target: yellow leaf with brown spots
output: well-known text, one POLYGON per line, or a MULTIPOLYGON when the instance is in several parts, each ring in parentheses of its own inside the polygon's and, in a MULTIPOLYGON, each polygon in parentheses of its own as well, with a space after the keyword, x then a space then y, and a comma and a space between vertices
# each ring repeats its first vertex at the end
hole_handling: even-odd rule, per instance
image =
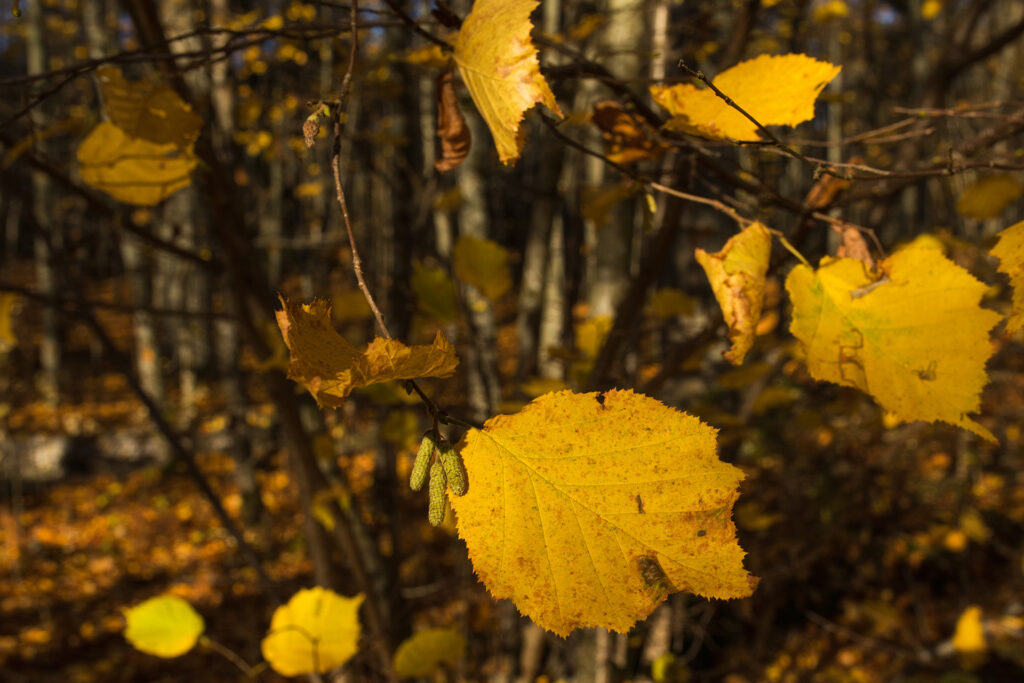
POLYGON ((455 44, 454 59, 475 104, 491 131, 501 161, 506 164, 514 163, 519 157, 525 140, 520 124, 526 112, 539 102, 558 115, 562 116, 554 96, 540 71, 537 53, 530 36, 531 27, 530 15, 539 3, 535 0, 476 0, 469 15, 464 19, 455 44))
POLYGON ((719 253, 709 254, 702 249, 695 250, 696 261, 704 268, 729 329, 729 336, 733 346, 722 355, 734 365, 740 365, 753 344, 757 325, 763 308, 767 272, 771 248, 771 236, 765 225, 754 223, 730 239, 719 253))
POLYGON ((786 286, 794 307, 790 331, 803 344, 810 373, 816 379, 852 387, 871 394, 882 407, 902 422, 915 420, 942 421, 964 428, 992 441, 997 441, 988 429, 966 416, 979 410, 981 391, 988 380, 984 365, 995 349, 988 334, 1002 316, 978 305, 987 287, 936 250, 914 243, 879 264, 883 274, 877 279, 860 260, 824 258, 816 271, 805 265, 796 266, 787 277, 786 286))
POLYGON ((522 613, 561 637, 580 627, 598 626, 623 632, 652 611, 670 592, 687 591, 711 598, 749 597, 758 581, 743 569, 744 553, 737 541, 731 511, 744 475, 738 468, 717 459, 716 430, 697 419, 632 391, 613 390, 603 393, 577 394, 567 391, 543 395, 514 415, 495 416, 480 430, 470 430, 460 445, 469 484, 467 495, 452 498, 460 536, 465 540, 476 574, 496 599, 510 598, 522 613))
POLYGON ((331 322, 331 304, 323 300, 315 300, 309 304, 292 303, 282 299, 283 310, 277 311, 277 320, 290 354, 289 377, 305 386, 321 406, 338 407, 353 389, 387 381, 425 377, 447 377, 453 374, 458 363, 454 349, 441 333, 437 333, 432 345, 407 346, 398 341, 379 338, 374 339, 365 351, 361 352, 336 332, 331 322))

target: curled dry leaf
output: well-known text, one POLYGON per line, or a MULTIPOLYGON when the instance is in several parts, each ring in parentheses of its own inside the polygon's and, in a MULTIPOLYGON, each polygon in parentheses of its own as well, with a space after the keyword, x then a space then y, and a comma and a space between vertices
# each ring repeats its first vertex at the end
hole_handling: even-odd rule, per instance
POLYGON ((292 303, 281 298, 283 310, 277 311, 277 320, 290 354, 289 377, 305 386, 321 406, 338 407, 353 389, 387 381, 425 377, 447 377, 453 374, 458 363, 454 349, 441 333, 437 333, 432 345, 407 346, 396 340, 377 338, 362 353, 336 332, 331 322, 331 304, 324 300, 315 300, 309 304, 292 303))
POLYGON ((537 53, 530 36, 532 26, 529 16, 538 4, 537 0, 476 0, 470 13, 462 23, 455 46, 454 59, 473 100, 492 133, 500 160, 506 164, 514 163, 519 158, 524 142, 521 125, 525 112, 540 102, 561 118, 561 112, 546 81, 540 72, 537 53))
POLYGON ((647 124, 626 112, 619 103, 612 99, 595 103, 592 119, 601 132, 608 158, 620 164, 630 164, 645 160, 658 159, 664 152, 666 147, 657 141, 655 131, 647 124))
POLYGON ((458 105, 454 84, 454 74, 449 70, 442 73, 437 80, 438 113, 437 133, 441 143, 441 158, 434 163, 436 168, 440 173, 454 169, 464 161, 470 151, 471 141, 470 130, 458 105))
POLYGON ((470 430, 460 446, 470 485, 466 495, 450 499, 477 575, 495 598, 510 598, 521 612, 543 627, 565 637, 575 628, 597 626, 623 632, 645 617, 671 592, 684 591, 723 599, 749 596, 758 581, 746 573, 731 514, 743 472, 716 457, 716 430, 695 418, 633 391, 612 390, 602 394, 564 391, 541 396, 516 414, 493 417, 481 430, 470 430))
POLYGON ((710 255, 702 249, 695 250, 696 259, 705 270, 728 327, 732 347, 722 355, 734 365, 740 365, 753 344, 757 325, 763 308, 766 275, 768 267, 771 248, 771 236, 767 228, 760 223, 754 223, 737 235, 733 236, 719 252, 710 255))
POLYGON ((790 331, 805 348, 808 368, 813 378, 859 389, 871 394, 880 405, 901 421, 940 420, 966 429, 994 442, 995 438, 989 430, 966 416, 979 410, 981 390, 988 380, 984 365, 995 349, 988 334, 1002 317, 978 305, 987 287, 935 249, 913 243, 879 264, 884 276, 875 278, 860 260, 824 258, 817 270, 798 264, 787 277, 786 286, 794 307, 790 331))
POLYGON ((857 228, 847 225, 839 225, 833 224, 832 228, 840 237, 841 243, 836 252, 837 258, 849 258, 856 259, 864 263, 869 270, 874 270, 875 264, 869 248, 860 232, 857 228))

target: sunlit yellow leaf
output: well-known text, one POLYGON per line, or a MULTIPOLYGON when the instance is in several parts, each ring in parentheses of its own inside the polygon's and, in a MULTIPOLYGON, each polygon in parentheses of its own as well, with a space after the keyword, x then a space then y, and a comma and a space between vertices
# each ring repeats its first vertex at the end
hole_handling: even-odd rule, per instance
POLYGON ((625 633, 638 619, 644 618, 671 592, 688 591, 709 597, 728 598, 750 596, 756 582, 744 569, 731 512, 744 473, 716 457, 716 430, 692 417, 632 391, 613 390, 602 394, 551 393, 534 400, 519 413, 494 417, 480 430, 469 430, 461 446, 469 484, 468 494, 450 500, 477 575, 495 598, 511 598, 521 612, 543 627, 564 636, 577 627, 600 626, 625 633))
POLYGON ((973 605, 966 608, 957 621, 952 643, 958 653, 967 655, 985 653, 987 647, 982 620, 982 611, 979 606, 973 605))
POLYGON ((702 249, 695 250, 695 258, 705 270, 728 327, 732 347, 722 355, 734 365, 741 364, 754 342, 755 332, 763 308, 766 276, 771 248, 771 235, 762 223, 754 223, 730 239, 719 252, 710 255, 702 249))
POLYGON ((824 258, 816 272, 803 264, 792 269, 785 284, 794 306, 791 331, 803 345, 812 377, 859 389, 871 394, 881 406, 902 421, 944 421, 969 430, 989 440, 996 440, 989 431, 966 415, 978 411, 981 391, 988 380, 984 365, 994 349, 988 334, 1001 316, 978 305, 987 287, 934 249, 910 245, 880 264, 885 276, 877 280, 867 272, 862 261, 824 258))
MULTIPOLYGON (((814 117, 814 102, 822 90, 840 71, 840 67, 799 54, 778 56, 762 55, 726 70, 713 79, 714 85, 763 125, 796 125, 814 117)), ((717 139, 756 140, 759 136, 757 127, 748 119, 727 104, 710 89, 699 89, 689 83, 671 86, 652 86, 650 90, 656 102, 667 109, 674 116, 665 127, 717 139)))
POLYGON ((475 105, 490 128, 501 161, 506 164, 516 162, 525 142, 521 122, 526 111, 539 102, 561 117, 561 112, 546 81, 540 72, 536 48, 532 45, 530 14, 539 3, 535 0, 475 0, 470 13, 464 20, 455 45, 454 58, 475 105))
POLYGON ((160 657, 171 658, 179 656, 191 650, 204 630, 203 618, 184 600, 176 596, 166 595, 153 598, 125 611, 126 627, 124 633, 127 640, 138 650, 160 657))
POLYGON ((813 15, 813 20, 818 23, 826 23, 834 20, 846 18, 849 13, 849 8, 843 0, 828 0, 815 8, 813 15))
POLYGON ((463 234, 454 245, 452 262, 456 277, 462 281, 475 287, 487 298, 493 301, 499 298, 510 289, 512 283, 510 270, 508 264, 508 251, 496 242, 463 234))
POLYGON ((438 69, 446 69, 450 67, 452 60, 450 53, 445 53, 439 45, 430 42, 430 44, 408 50, 401 59, 407 63, 414 65, 438 69))
POLYGON ((465 654, 466 644, 465 636, 451 628, 430 628, 419 631, 398 646, 393 659, 395 671, 400 677, 429 677, 443 664, 453 669, 465 654))
POLYGON ((348 599, 320 586, 298 591, 288 602, 275 610, 268 633, 260 645, 263 656, 277 673, 286 676, 296 676, 309 673, 325 673, 343 664, 357 652, 361 628, 358 618, 358 611, 364 597, 361 593, 348 599))
POLYGON ((191 149, 202 126, 202 120, 180 96, 168 86, 149 80, 126 82, 119 68, 112 66, 99 67, 96 73, 103 96, 103 105, 111 123, 123 130, 128 136, 159 145, 173 144, 180 149, 191 149))
POLYGON ((934 19, 942 11, 942 4, 941 0, 924 0, 921 6, 921 15, 923 19, 928 20, 934 19))
POLYGON ((1024 185, 1012 175, 1004 173, 999 173, 986 176, 966 188, 958 198, 956 206, 958 212, 963 216, 980 220, 985 220, 997 217, 1010 203, 1019 198, 1024 190, 1024 185))
POLYGON ((129 136, 121 129, 108 121, 98 124, 82 142, 77 153, 82 178, 85 183, 108 194, 119 201, 144 206, 155 205, 191 183, 191 173, 198 163, 190 146, 184 151, 172 143, 158 144, 129 136))
POLYGON ((1012 309, 1006 327, 1006 334, 1011 334, 1024 327, 1024 220, 1002 231, 999 235, 999 240, 990 253, 1001 261, 997 270, 1009 276, 1013 288, 1012 309))
POLYGON ((447 377, 454 373, 458 360, 450 343, 438 332, 432 345, 407 346, 395 340, 377 338, 361 353, 334 330, 331 322, 331 305, 323 300, 315 300, 309 304, 292 303, 282 299, 283 310, 277 311, 277 320, 290 354, 289 377, 304 385, 322 406, 338 407, 353 389, 381 382, 422 377, 447 377))
POLYGON ((457 294, 456 285, 445 269, 438 267, 428 267, 419 262, 414 262, 410 284, 416 299, 417 309, 424 314, 442 323, 454 322, 458 317, 457 294))

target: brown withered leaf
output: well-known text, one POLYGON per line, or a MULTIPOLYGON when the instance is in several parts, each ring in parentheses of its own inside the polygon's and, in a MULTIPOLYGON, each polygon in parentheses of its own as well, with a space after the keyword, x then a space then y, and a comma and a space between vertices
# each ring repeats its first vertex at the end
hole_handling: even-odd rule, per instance
POLYGON ((621 164, 631 164, 639 161, 658 158, 665 152, 665 147, 656 140, 654 130, 625 111, 619 103, 612 99, 595 103, 592 118, 595 125, 600 129, 605 145, 606 154, 611 160, 621 164))
POLYGON ((438 114, 437 133, 441 143, 441 158, 434 162, 438 172, 445 172, 454 169, 464 161, 468 154, 471 146, 471 132, 458 105, 454 84, 454 73, 450 70, 446 70, 437 79, 438 114))
POLYGON ((289 377, 305 386, 321 406, 339 407, 353 389, 387 381, 425 377, 446 377, 453 374, 458 363, 453 347, 439 331, 431 345, 407 346, 396 340, 377 338, 362 353, 336 332, 331 322, 331 304, 325 300, 315 300, 309 304, 293 303, 281 298, 283 310, 277 311, 277 321, 290 352, 289 377))
POLYGON ((868 270, 874 270, 875 264, 869 248, 863 237, 858 229, 849 225, 839 225, 833 224, 832 229, 840 236, 841 244, 838 248, 836 254, 837 258, 851 258, 859 260, 866 264, 868 270))

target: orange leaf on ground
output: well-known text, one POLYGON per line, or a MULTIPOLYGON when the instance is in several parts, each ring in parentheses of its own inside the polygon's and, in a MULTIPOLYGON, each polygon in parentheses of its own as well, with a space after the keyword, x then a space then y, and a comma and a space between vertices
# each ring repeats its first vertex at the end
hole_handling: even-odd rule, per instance
POLYGON ((710 255, 702 249, 695 250, 696 259, 705 270, 728 327, 732 347, 722 355, 734 365, 740 365, 753 344, 756 329, 763 308, 766 276, 771 248, 771 236, 766 227, 760 223, 754 223, 737 235, 733 236, 719 252, 710 255))
POLYGON ((289 377, 305 386, 322 406, 338 407, 353 389, 387 381, 425 377, 447 377, 453 374, 458 363, 454 349, 441 333, 437 333, 432 345, 407 346, 398 341, 376 338, 362 353, 336 332, 331 322, 331 307, 328 301, 316 300, 309 304, 292 303, 282 299, 283 310, 277 311, 277 321, 290 352, 289 377))
POLYGON ((540 102, 561 118, 561 113, 554 96, 540 71, 536 48, 532 44, 530 14, 539 4, 536 0, 476 0, 470 13, 463 22, 455 45, 454 58, 475 105, 490 128, 501 161, 508 165, 518 159, 525 141, 521 124, 525 112, 540 102))
POLYGON ((469 483, 467 495, 452 498, 460 536, 465 540, 476 574, 495 598, 511 598, 519 610, 541 626, 564 637, 578 627, 599 626, 623 632, 648 615, 670 592, 689 591, 706 597, 733 598, 750 596, 757 582, 743 568, 744 551, 739 547, 731 514, 743 472, 717 459, 715 429, 650 397, 614 389, 601 395, 558 392, 537 398, 516 414, 493 417, 481 430, 470 430, 460 445, 469 483))

